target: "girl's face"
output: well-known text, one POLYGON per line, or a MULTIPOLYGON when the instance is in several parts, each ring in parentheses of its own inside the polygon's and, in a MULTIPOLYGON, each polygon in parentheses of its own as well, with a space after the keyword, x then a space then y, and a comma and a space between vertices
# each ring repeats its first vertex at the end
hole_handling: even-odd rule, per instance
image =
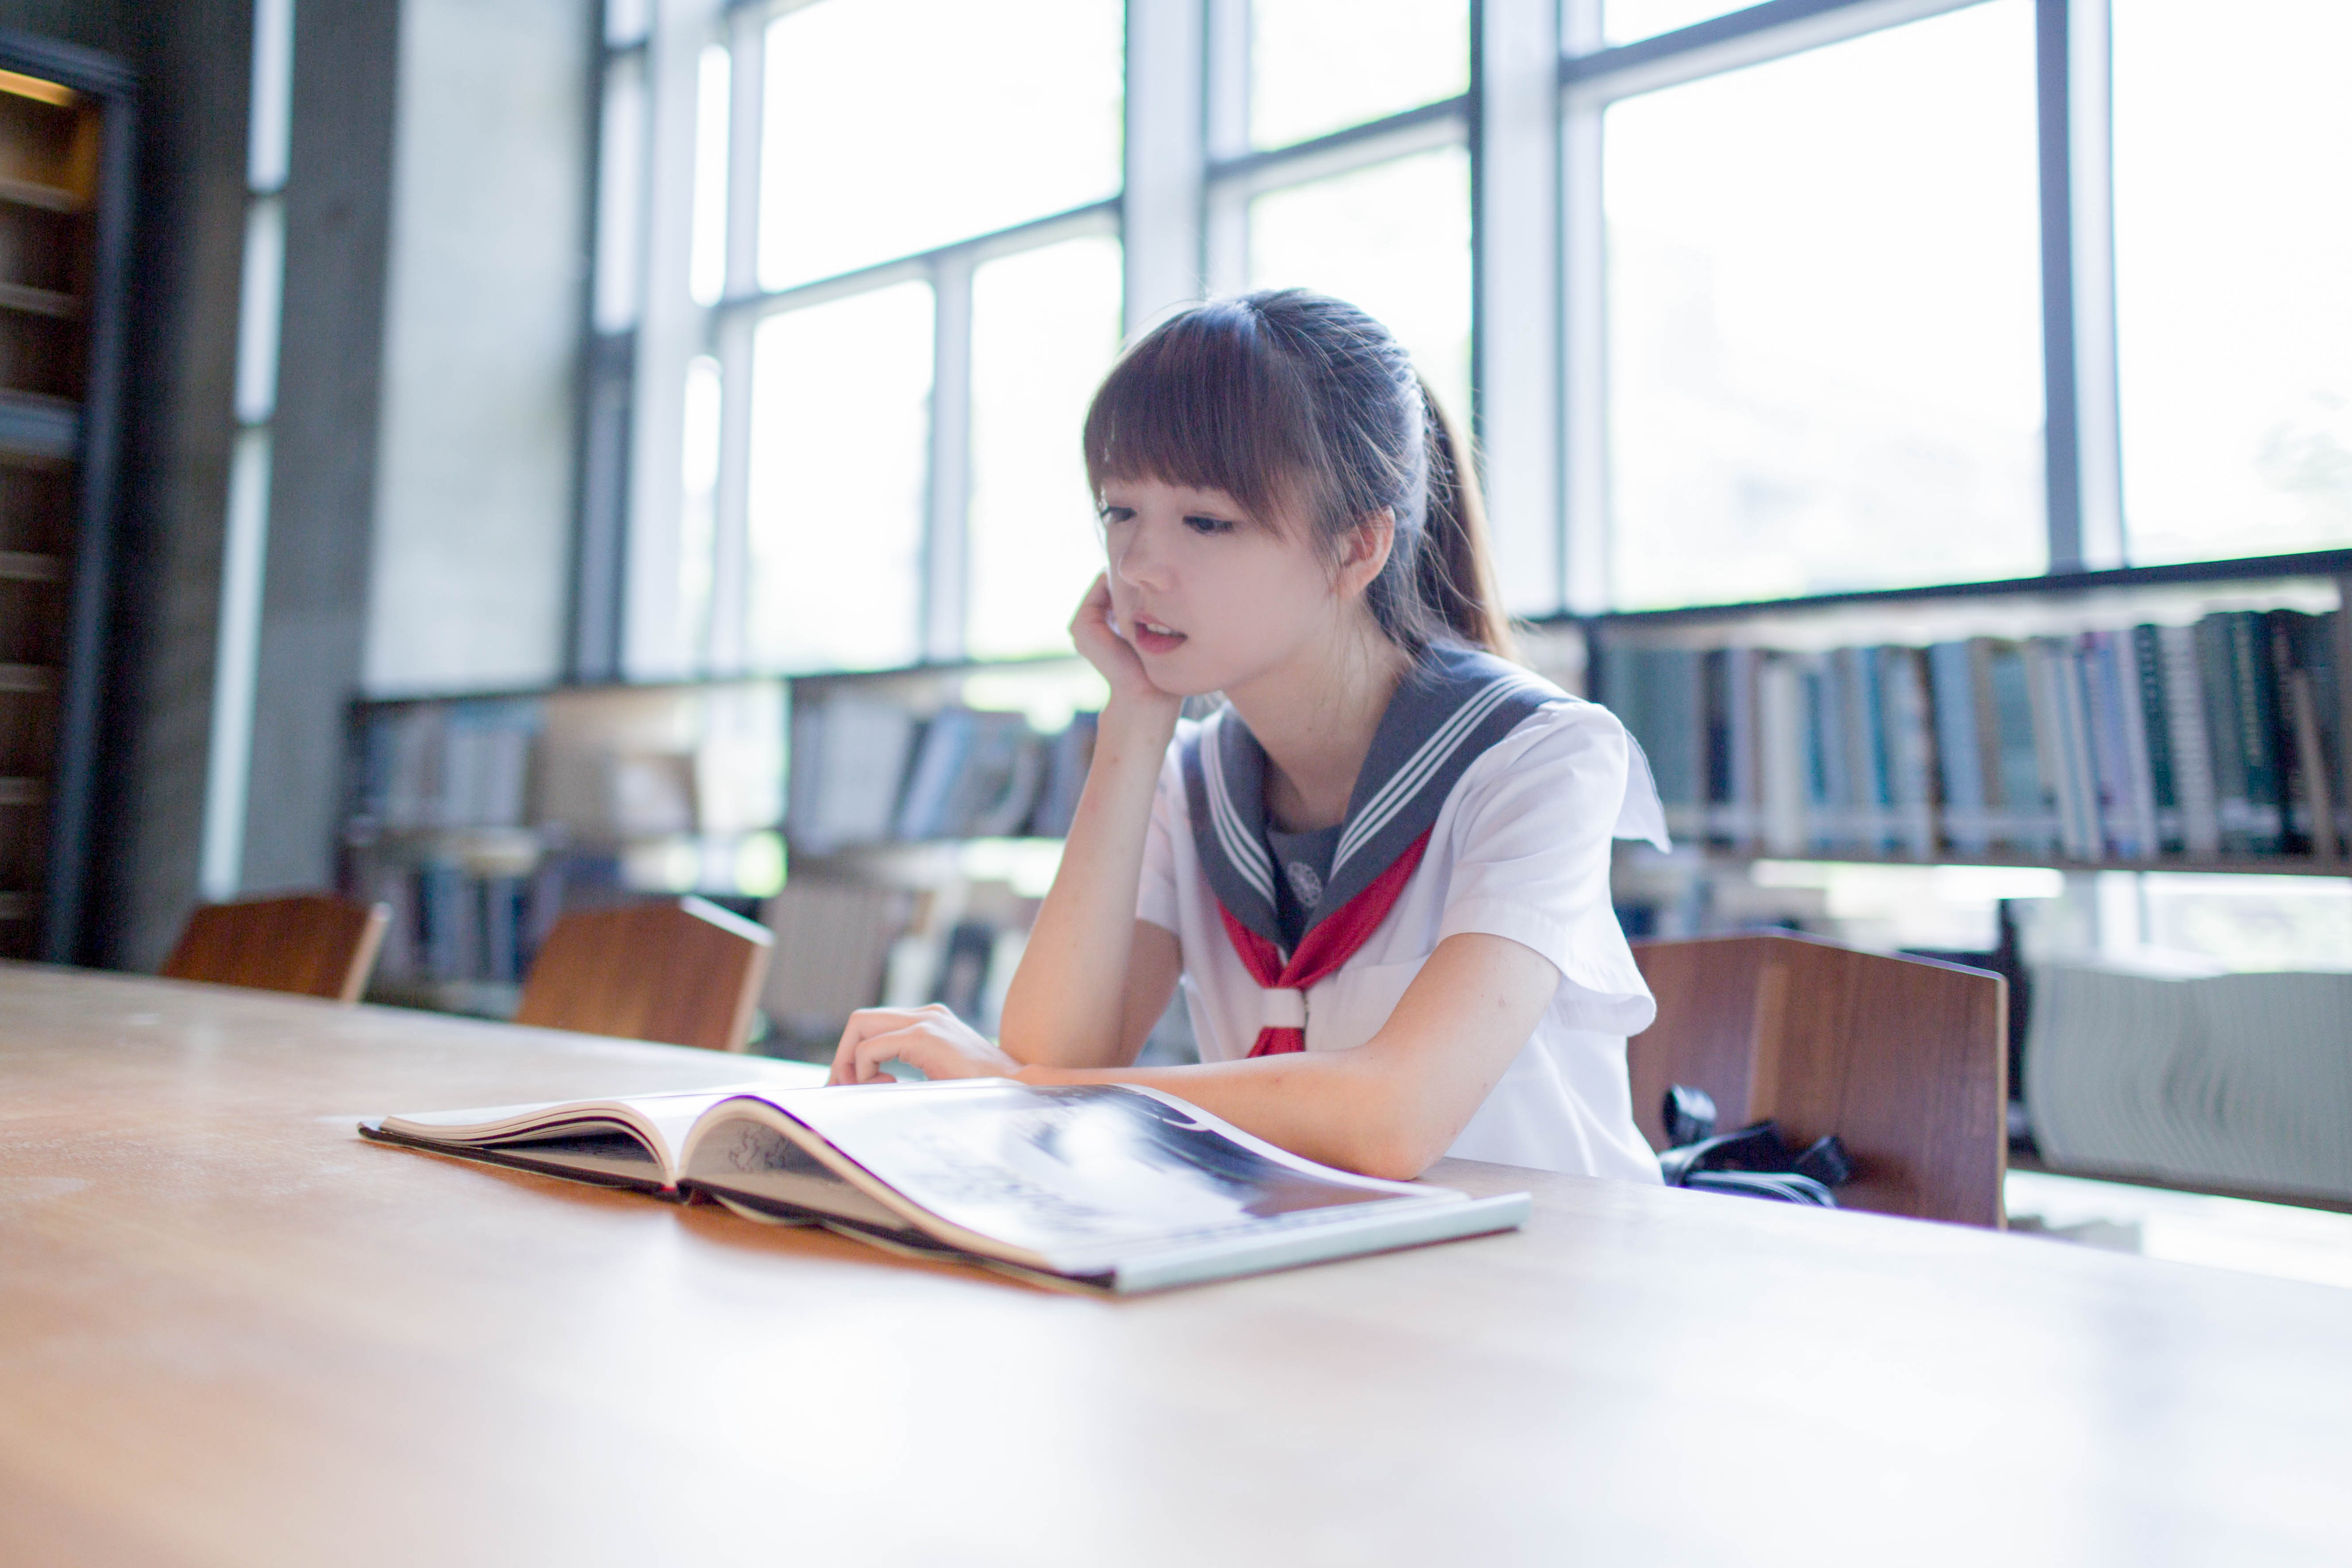
POLYGON ((1136 648, 1154 686, 1175 696, 1231 691, 1292 664, 1302 653, 1329 642, 1347 607, 1343 587, 1300 521, 1251 515, 1225 493, 1135 478, 1105 483, 1102 511, 1115 628, 1136 648))

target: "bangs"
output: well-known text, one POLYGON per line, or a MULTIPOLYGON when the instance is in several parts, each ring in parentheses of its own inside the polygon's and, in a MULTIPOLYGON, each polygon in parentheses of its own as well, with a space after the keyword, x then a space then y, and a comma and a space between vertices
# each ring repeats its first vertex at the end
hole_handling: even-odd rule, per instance
POLYGON ((1194 308, 1153 330, 1130 348, 1111 371, 1090 405, 1083 433, 1088 484, 1098 501, 1109 481, 1148 479, 1186 488, 1217 489, 1232 497, 1259 521, 1271 523, 1286 503, 1321 493, 1319 453, 1307 391, 1296 359, 1275 342, 1263 317, 1243 301, 1219 300, 1194 308))

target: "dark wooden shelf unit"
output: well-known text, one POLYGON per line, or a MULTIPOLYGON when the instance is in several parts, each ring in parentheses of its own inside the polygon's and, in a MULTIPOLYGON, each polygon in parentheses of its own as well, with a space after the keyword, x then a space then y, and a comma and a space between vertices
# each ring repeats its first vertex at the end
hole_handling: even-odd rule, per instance
POLYGON ((12 32, 0 32, 0 957, 78 957, 87 818, 94 763, 113 492, 114 444, 131 176, 131 77, 106 57, 12 32))

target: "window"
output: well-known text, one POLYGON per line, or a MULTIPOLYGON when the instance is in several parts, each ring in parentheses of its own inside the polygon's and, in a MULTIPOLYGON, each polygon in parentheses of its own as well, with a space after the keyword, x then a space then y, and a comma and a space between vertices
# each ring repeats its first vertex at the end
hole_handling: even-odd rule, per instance
POLYGON ((1080 597, 1104 563, 1082 459, 1080 434, 1087 405, 1118 350, 1120 318, 1120 247, 1108 237, 1087 237, 985 263, 973 280, 971 546, 967 649, 977 658, 1013 657, 1068 649, 1067 627, 1080 597))
POLYGON ((751 370, 750 645, 753 668, 877 667, 909 662, 919 655, 929 405, 932 392, 934 301, 927 284, 914 280, 769 317, 757 329, 751 370))
POLYGON ((1261 149, 1286 146, 1459 95, 1468 89, 1468 6, 1461 0, 1250 0, 1248 102, 1249 144, 1261 149))
POLYGON ((966 0, 825 0, 785 12, 766 28, 759 261, 760 286, 776 290, 926 250, 1115 195, 1120 181, 1121 7, 1097 0, 1011 0, 982 6, 966 0))
POLYGON ((2113 26, 2116 276, 2126 537, 2134 562, 2169 562, 2352 545, 2352 187, 2345 175, 2352 153, 2352 10, 2332 0, 2271 0, 2218 14, 2187 0, 2131 0, 2116 5, 2113 26))
POLYGON ((1522 613, 1676 605, 2352 544, 2352 202, 2336 173, 2352 154, 2352 19, 2329 0, 2264 0, 2220 24, 2189 0, 1821 0, 1771 6, 1700 0, 754 0, 732 5, 608 4, 578 584, 579 672, 646 677, 1021 656, 1066 648, 1069 609, 1100 560, 1078 458, 1079 416, 1125 331, 1193 293, 1299 284, 1351 298, 1391 326, 1481 442, 1508 601, 1522 613))
POLYGON ((1611 599, 1640 607, 2029 574, 2045 563, 2032 5, 2026 0, 1993 0, 1956 13, 1617 103, 1605 120, 1611 599))
POLYGON ((1456 417, 1466 418, 1470 408, 1471 273, 1469 164, 1466 149, 1450 146, 1257 196, 1249 209, 1249 280, 1252 287, 1307 286, 1354 302, 1390 327, 1456 417))

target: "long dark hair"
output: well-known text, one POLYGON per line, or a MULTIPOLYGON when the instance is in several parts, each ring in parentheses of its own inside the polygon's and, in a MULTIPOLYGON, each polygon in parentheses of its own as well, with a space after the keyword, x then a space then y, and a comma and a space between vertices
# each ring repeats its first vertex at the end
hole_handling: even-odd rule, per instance
POLYGON ((1462 644, 1510 657, 1511 636, 1499 605, 1481 496, 1465 441, 1390 331, 1361 310, 1328 296, 1296 289, 1256 292, 1195 304, 1155 326, 1128 349, 1094 397, 1083 433, 1088 479, 1098 500, 1108 479, 1144 478, 1225 492, 1260 519, 1288 510, 1307 519, 1319 547, 1335 553, 1345 534, 1384 510, 1396 521, 1391 556, 1366 593, 1367 605, 1386 637, 1415 656, 1434 644, 1462 644))

